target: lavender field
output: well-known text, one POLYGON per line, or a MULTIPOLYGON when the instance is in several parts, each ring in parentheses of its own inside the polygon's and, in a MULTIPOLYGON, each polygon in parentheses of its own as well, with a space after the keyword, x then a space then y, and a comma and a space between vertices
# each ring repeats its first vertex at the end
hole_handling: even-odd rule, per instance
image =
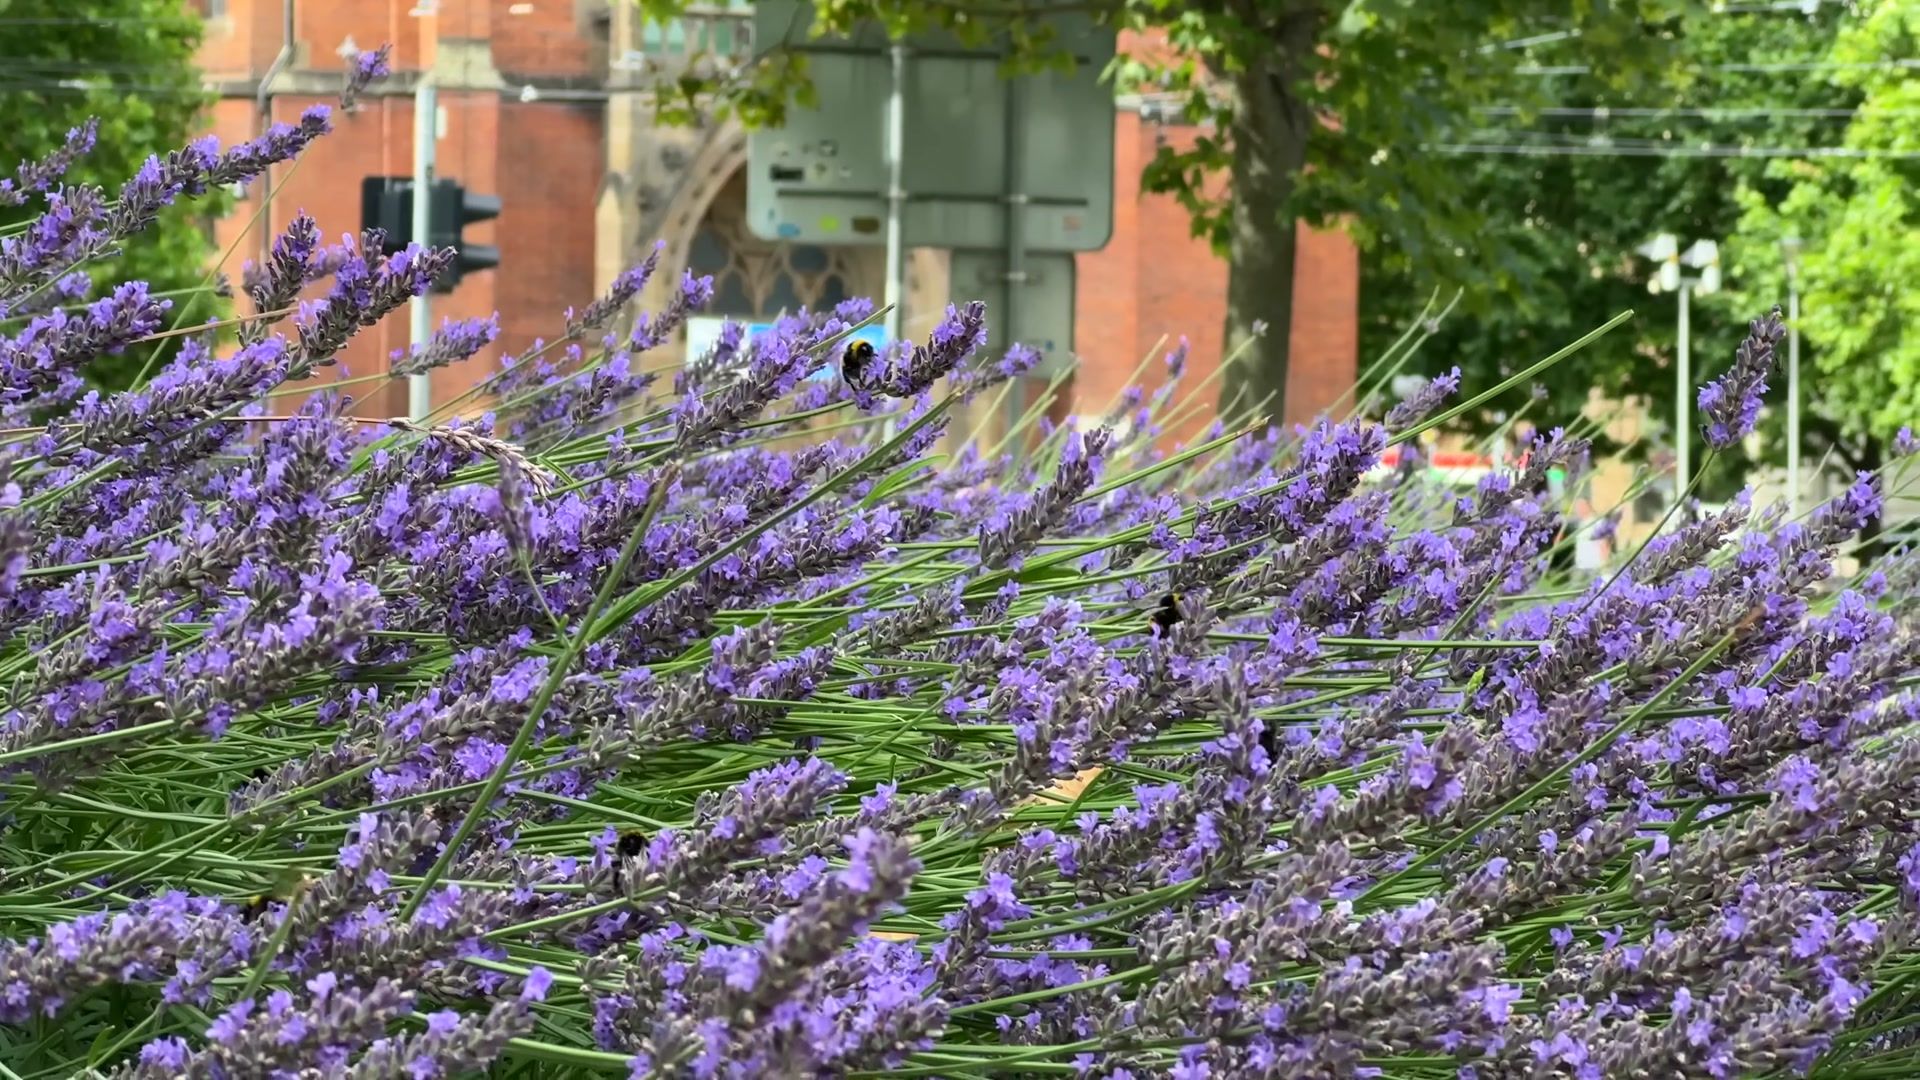
MULTIPOLYGON (((632 312, 651 261, 555 320, 554 339, 498 370, 468 419, 383 420, 356 412, 350 392, 474 355, 496 337, 491 322, 449 323, 431 345, 330 396, 284 393, 433 281, 449 254, 325 236, 303 217, 245 277, 236 320, 194 329, 139 281, 98 290, 85 274, 174 201, 260 176, 328 131, 323 109, 246 145, 195 144, 154 159, 116 192, 60 184, 91 132, 0 186, 0 199, 43 211, 0 242, 0 394, 5 408, 0 564, 9 699, 0 742, 0 1077, 885 1076, 1452 1077, 1914 1076, 1920 889, 1914 563, 1897 551, 1845 578, 1835 570, 1897 478, 1869 475, 1799 519, 1744 501, 1672 528, 1592 582, 1550 569, 1575 536, 1547 476, 1591 467, 1580 434, 1557 431, 1464 497, 1408 470, 1377 479, 1379 456, 1500 390, 1437 379, 1413 399, 1327 421, 1302 431, 1224 430, 1171 455, 1153 448, 1155 426, 1199 407, 1176 348, 1155 391, 1058 430, 1028 416, 1031 452, 966 436, 956 405, 999 402, 1031 354, 988 355, 982 307, 957 305, 928 341, 844 367, 841 347, 873 305, 802 314, 663 375, 645 357, 709 298, 709 282, 686 278, 664 311, 632 312), (117 353, 149 364, 132 391, 91 390, 87 363, 117 353)), ((1755 424, 1782 324, 1765 316, 1699 396, 1708 447, 1731 446, 1755 424)))

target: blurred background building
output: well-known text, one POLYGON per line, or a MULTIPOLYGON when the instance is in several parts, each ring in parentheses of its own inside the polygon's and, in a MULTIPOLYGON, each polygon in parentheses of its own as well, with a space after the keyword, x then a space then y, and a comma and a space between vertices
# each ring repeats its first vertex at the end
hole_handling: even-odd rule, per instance
MULTIPOLYGON (((446 401, 482 379, 502 354, 515 354, 562 325, 561 304, 582 305, 659 240, 666 244, 664 265, 643 303, 658 304, 684 268, 715 275, 717 300, 707 314, 752 321, 792 308, 883 292, 881 248, 799 245, 762 241, 744 228, 746 137, 737 120, 677 127, 655 122, 651 88, 682 66, 742 63, 750 52, 746 5, 696 6, 676 25, 642 25, 632 4, 599 0, 196 0, 208 24, 200 62, 218 94, 213 128, 224 141, 238 141, 336 95, 346 54, 391 41, 395 72, 338 131, 273 180, 280 188, 263 210, 268 185, 256 185, 216 227, 224 251, 257 214, 270 226, 248 232, 227 268, 233 272, 303 208, 332 236, 359 228, 361 178, 410 173, 414 133, 412 90, 428 55, 439 88, 438 174, 503 201, 499 219, 470 229, 469 239, 499 246, 500 268, 467 276, 451 296, 435 298, 434 319, 500 314, 502 338, 475 362, 435 373, 434 401, 446 401)), ((1203 378, 1220 362, 1226 264, 1191 233, 1189 216, 1172 198, 1140 191, 1140 171, 1161 140, 1191 139, 1197 134, 1137 99, 1122 99, 1115 114, 1115 229, 1106 249, 1078 257, 1075 349, 1080 363, 1062 411, 1103 412, 1157 342, 1190 338, 1193 376, 1203 378)), ((1357 361, 1359 258, 1345 234, 1308 232, 1298 255, 1287 417, 1304 420, 1335 400, 1352 384, 1357 361)), ((952 299, 943 251, 922 249, 908 258, 903 331, 922 337, 952 299)), ((370 332, 345 360, 351 374, 370 374, 406 343, 406 323, 396 318, 370 332)), ((399 387, 369 408, 405 411, 399 387)), ((1152 48, 1155 42, 1123 37, 1121 49, 1152 48)), ((678 345, 655 362, 677 363, 678 345)))

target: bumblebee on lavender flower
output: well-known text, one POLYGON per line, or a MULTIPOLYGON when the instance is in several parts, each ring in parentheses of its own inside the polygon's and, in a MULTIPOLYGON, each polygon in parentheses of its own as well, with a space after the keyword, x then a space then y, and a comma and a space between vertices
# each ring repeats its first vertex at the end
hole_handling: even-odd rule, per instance
POLYGON ((1171 633, 1174 626, 1185 619, 1180 609, 1181 595, 1176 592, 1169 592, 1162 597, 1159 605, 1150 616, 1150 622, 1153 628, 1152 634, 1157 637, 1164 637, 1171 633))
POLYGON ((876 350, 870 342, 863 340, 856 340, 849 343, 843 352, 842 359, 842 376, 850 387, 862 388, 876 358, 876 350))
POLYGON ((624 891, 623 870, 625 862, 629 859, 637 858, 644 854, 650 842, 650 838, 644 830, 634 828, 620 831, 615 845, 612 863, 612 875, 616 891, 624 891))
POLYGON ((615 847, 616 854, 622 859, 640 857, 646 850, 651 839, 645 831, 637 828, 622 831, 619 835, 615 847))
POLYGON ((276 873, 265 890, 235 901, 241 921, 250 923, 257 922, 277 904, 291 906, 308 885, 306 878, 295 870, 285 869, 276 873))
POLYGON ((276 899, 270 893, 261 893, 249 897, 239 905, 241 919, 246 922, 255 922, 264 916, 276 899))

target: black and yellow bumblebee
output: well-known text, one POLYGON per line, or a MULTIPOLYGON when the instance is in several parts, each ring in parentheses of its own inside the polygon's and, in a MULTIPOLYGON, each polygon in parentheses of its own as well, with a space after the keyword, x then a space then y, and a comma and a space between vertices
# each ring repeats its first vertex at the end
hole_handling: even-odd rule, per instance
POLYGON ((842 354, 842 374, 848 385, 856 388, 864 385, 871 365, 876 357, 876 350, 870 342, 863 340, 856 340, 848 344, 842 354))
POLYGON ((240 905, 240 918, 244 921, 249 923, 258 921, 269 909, 271 905, 275 902, 275 898, 269 893, 261 893, 248 898, 240 905))
POLYGON ((615 847, 616 855, 621 858, 634 858, 644 853, 651 839, 644 830, 633 828, 622 831, 619 835, 615 847))
POLYGON ((614 849, 614 857, 612 861, 612 875, 616 891, 624 891, 623 874, 624 864, 628 859, 637 858, 646 851, 650 838, 645 831, 637 828, 620 831, 614 849))
POLYGON ((1155 636, 1164 636, 1170 633, 1175 625, 1183 621, 1184 617, 1180 609, 1181 597, 1177 592, 1169 592, 1162 597, 1158 606, 1151 614, 1150 621, 1155 636))
POLYGON ((274 881, 266 890, 237 901, 240 919, 249 923, 258 921, 269 912, 274 904, 291 904, 307 884, 305 877, 293 869, 285 869, 275 874, 274 881))

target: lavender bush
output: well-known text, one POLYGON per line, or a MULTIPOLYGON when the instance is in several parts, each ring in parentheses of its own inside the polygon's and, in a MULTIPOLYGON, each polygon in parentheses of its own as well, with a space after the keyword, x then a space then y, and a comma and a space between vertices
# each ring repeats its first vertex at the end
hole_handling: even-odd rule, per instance
MULTIPOLYGON (((986 311, 958 306, 928 340, 840 372, 838 347, 872 305, 797 314, 666 374, 645 357, 712 294, 706 279, 684 278, 663 312, 627 311, 657 266, 646 261, 489 379, 472 420, 380 421, 336 391, 284 413, 274 403, 432 280, 448 254, 324 236, 301 217, 245 279, 254 307, 231 325, 167 337, 169 302, 130 282, 89 302, 62 283, 176 198, 259 175, 326 132, 324 109, 249 144, 158 156, 118 194, 53 183, 74 149, 20 170, 46 177, 43 216, 0 241, 0 393, 10 425, 0 465, 0 608, 11 691, 0 733, 0 1059, 10 1076, 438 1077, 498 1066, 513 1075, 759 1076, 1596 1077, 1913 1075, 1920 851, 1914 565, 1836 579, 1836 556, 1881 512, 1882 478, 1868 475, 1800 521, 1742 502, 1668 532, 1591 585, 1550 575, 1555 550, 1574 541, 1548 476, 1588 467, 1580 433, 1556 431, 1462 498, 1405 469, 1374 480, 1382 452, 1468 407, 1451 375, 1373 421, 1214 435, 1171 457, 1154 448, 1156 427, 1180 412, 1184 347, 1169 357, 1167 390, 1132 394, 1103 422, 1039 429, 1035 453, 1014 455, 969 438, 937 457, 957 400, 996 401, 1032 354, 982 355, 986 311), (86 363, 123 349, 149 354, 152 375, 124 394, 87 390, 86 363)), ((1751 426, 1779 326, 1767 318, 1703 401, 1719 444, 1751 426)), ((472 356, 498 332, 477 320, 393 359, 390 378, 472 356)), ((384 65, 357 63, 349 99, 384 65)))

